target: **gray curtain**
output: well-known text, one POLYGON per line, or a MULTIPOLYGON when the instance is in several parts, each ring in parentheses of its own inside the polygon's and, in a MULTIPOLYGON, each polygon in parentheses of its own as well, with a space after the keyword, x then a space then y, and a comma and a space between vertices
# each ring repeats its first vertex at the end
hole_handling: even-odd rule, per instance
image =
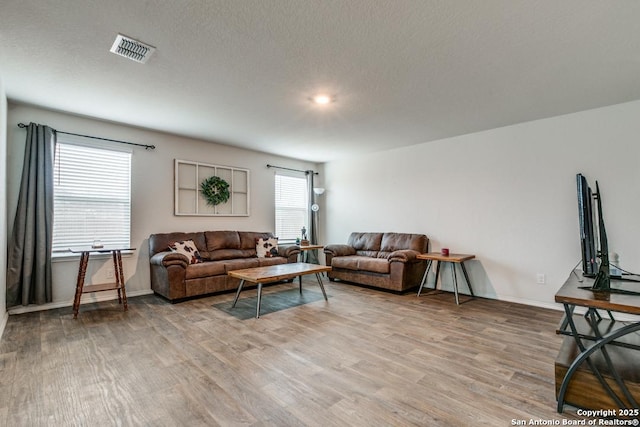
POLYGON ((56 139, 56 131, 50 127, 30 123, 27 128, 24 163, 18 202, 12 235, 9 241, 7 275, 7 307, 18 305, 41 304, 52 301, 52 291, 51 254, 53 223, 53 184, 54 150, 56 139))

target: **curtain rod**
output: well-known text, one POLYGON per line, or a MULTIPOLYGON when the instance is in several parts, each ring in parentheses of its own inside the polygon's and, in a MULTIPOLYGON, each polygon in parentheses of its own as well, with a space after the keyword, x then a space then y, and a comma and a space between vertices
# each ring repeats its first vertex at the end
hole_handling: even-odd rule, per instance
POLYGON ((307 174, 311 173, 315 175, 319 175, 319 173, 312 170, 301 170, 284 167, 277 166, 273 165, 267 164, 267 168, 273 168, 287 170, 291 171, 300 172, 307 174))
MULTIPOLYGON (((89 138, 94 139, 130 145, 143 147, 147 150, 152 149, 152 150, 156 148, 155 145, 148 145, 124 141, 105 138, 93 136, 74 133, 61 131, 55 131, 58 133, 70 135, 89 138)), ((22 128, 26 128, 28 126, 22 123, 18 123, 18 127, 22 128)))

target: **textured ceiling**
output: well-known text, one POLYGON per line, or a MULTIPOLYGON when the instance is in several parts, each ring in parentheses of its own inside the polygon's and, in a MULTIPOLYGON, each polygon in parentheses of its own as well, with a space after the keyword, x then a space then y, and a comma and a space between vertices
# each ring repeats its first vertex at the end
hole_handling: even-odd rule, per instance
POLYGON ((493 0, 473 1, 451 0, 272 0, 184 1, 136 0, 84 1, 0 0, 0 72, 9 100, 317 162, 366 152, 404 146, 557 115, 640 99, 640 2, 633 0, 493 0), (155 46, 157 50, 145 66, 108 52, 118 32, 155 46), (310 104, 308 98, 321 90, 336 96, 336 102, 324 108, 310 104))

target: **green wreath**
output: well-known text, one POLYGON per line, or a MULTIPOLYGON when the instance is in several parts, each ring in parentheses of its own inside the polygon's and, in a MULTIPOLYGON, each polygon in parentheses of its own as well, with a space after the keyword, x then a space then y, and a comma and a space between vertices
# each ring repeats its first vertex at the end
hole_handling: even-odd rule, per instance
POLYGON ((229 185, 224 179, 216 176, 212 176, 202 181, 201 186, 201 191, 208 204, 215 206, 219 204, 227 202, 230 196, 229 185))

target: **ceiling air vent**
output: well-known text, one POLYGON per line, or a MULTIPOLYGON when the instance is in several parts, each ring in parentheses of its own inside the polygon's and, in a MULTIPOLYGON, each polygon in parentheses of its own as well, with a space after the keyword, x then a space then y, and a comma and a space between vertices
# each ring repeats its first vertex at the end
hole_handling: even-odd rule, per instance
POLYGON ((140 63, 146 63, 149 58, 155 50, 156 48, 123 35, 118 34, 110 50, 113 53, 127 58, 140 63))

